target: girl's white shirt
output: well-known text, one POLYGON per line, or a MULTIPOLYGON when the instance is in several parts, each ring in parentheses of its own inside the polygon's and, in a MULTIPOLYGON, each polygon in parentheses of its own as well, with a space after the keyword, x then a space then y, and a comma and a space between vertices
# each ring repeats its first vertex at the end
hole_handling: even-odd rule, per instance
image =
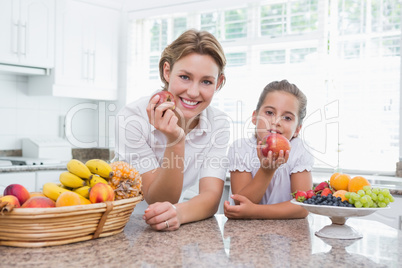
MULTIPOLYGON (((202 178, 207 177, 214 177, 225 181, 228 162, 226 155, 230 136, 230 122, 228 116, 223 112, 213 107, 209 106, 201 113, 199 124, 191 131, 186 135, 185 146, 185 155, 183 188, 182 192, 194 185, 202 178)), ((144 97, 125 106, 118 114, 116 118, 117 131, 116 136, 116 153, 119 160, 123 160, 128 162, 142 174, 160 167, 177 164, 177 162, 170 163, 164 158, 164 154, 167 143, 165 135, 150 124, 146 110, 150 97, 144 97)))
MULTIPOLYGON (((294 138, 290 141, 291 145, 291 149, 288 161, 280 166, 275 172, 273 177, 260 203, 261 204, 274 204, 284 202, 292 199, 291 192, 291 186, 290 175, 293 173, 305 171, 311 171, 314 163, 314 158, 308 151, 300 138, 294 138)), ((228 155, 230 164, 229 165, 229 172, 233 171, 250 172, 253 178, 260 167, 260 162, 256 151, 257 141, 255 136, 248 138, 243 138, 235 141, 229 149, 228 155)), ((230 203, 234 204, 232 198, 230 203)))

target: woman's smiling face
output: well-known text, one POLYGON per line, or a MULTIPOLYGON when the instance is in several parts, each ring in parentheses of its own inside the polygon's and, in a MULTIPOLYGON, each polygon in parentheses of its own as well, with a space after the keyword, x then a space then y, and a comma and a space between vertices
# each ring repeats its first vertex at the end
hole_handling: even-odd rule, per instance
POLYGON ((183 115, 186 122, 196 117, 205 109, 210 105, 214 94, 217 89, 222 82, 223 77, 219 75, 219 67, 211 56, 192 53, 183 57, 174 64, 173 68, 166 62, 164 66, 164 76, 167 82, 169 83, 168 90, 174 95, 176 103, 176 109, 179 109, 183 115))

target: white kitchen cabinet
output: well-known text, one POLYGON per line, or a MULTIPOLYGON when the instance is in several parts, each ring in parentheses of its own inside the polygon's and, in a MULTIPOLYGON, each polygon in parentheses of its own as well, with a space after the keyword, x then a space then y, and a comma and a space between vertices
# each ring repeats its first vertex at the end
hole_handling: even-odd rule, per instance
POLYGON ((29 86, 30 94, 39 95, 49 95, 89 99, 110 100, 117 100, 117 80, 120 9, 110 6, 102 6, 89 2, 73 0, 61 0, 56 2, 56 43, 55 68, 48 77, 30 77, 29 86))
POLYGON ((29 192, 34 192, 35 190, 35 182, 36 178, 34 172, 19 172, 17 173, 6 173, 0 174, 0 195, 2 195, 6 187, 11 184, 20 184, 24 186, 29 192))
POLYGON ((36 183, 35 188, 37 192, 42 192, 43 188, 43 185, 48 182, 59 183, 60 183, 59 177, 61 173, 65 171, 66 170, 62 170, 58 171, 40 171, 36 172, 36 183))
POLYGON ((0 0, 0 64, 35 67, 40 68, 52 68, 54 65, 54 11, 54 0, 0 0))

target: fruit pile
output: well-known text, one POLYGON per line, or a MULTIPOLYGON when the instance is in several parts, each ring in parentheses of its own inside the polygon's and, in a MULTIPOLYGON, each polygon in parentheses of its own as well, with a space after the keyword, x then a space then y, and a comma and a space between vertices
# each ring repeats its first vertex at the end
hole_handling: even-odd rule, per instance
POLYGON ((329 182, 326 181, 322 182, 313 189, 306 192, 298 190, 292 194, 296 201, 314 205, 321 205, 345 207, 368 208, 386 207, 389 203, 394 202, 394 198, 388 189, 384 188, 381 189, 377 187, 372 188, 370 183, 363 176, 357 176, 352 178, 347 174, 334 173, 331 177, 329 182))
POLYGON ((83 205, 117 200, 134 197, 141 194, 141 186, 142 182, 141 177, 137 171, 127 163, 122 162, 118 162, 110 164, 100 159, 92 159, 84 163, 75 159, 71 159, 67 164, 67 171, 61 173, 59 178, 60 184, 49 182, 44 184, 42 193, 29 193, 27 189, 23 186, 18 184, 12 184, 6 187, 3 195, 0 199, 0 210, 10 210, 13 208, 23 208, 28 207, 32 208, 55 207, 79 205, 83 205))

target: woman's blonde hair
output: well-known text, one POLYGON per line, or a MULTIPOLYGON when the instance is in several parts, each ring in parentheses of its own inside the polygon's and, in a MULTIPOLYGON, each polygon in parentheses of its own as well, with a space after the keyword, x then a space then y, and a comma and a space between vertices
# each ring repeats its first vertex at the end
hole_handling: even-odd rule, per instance
POLYGON ((210 55, 215 61, 219 68, 219 77, 223 75, 223 80, 218 89, 222 88, 226 80, 224 73, 224 69, 226 64, 226 60, 223 49, 217 39, 210 33, 206 31, 199 31, 192 29, 190 29, 181 34, 179 37, 166 47, 162 53, 161 58, 159 62, 159 69, 160 77, 164 85, 164 90, 167 90, 168 86, 168 83, 165 79, 163 73, 163 69, 165 62, 169 63, 171 70, 175 63, 182 58, 192 53, 195 53, 203 55, 210 55))

